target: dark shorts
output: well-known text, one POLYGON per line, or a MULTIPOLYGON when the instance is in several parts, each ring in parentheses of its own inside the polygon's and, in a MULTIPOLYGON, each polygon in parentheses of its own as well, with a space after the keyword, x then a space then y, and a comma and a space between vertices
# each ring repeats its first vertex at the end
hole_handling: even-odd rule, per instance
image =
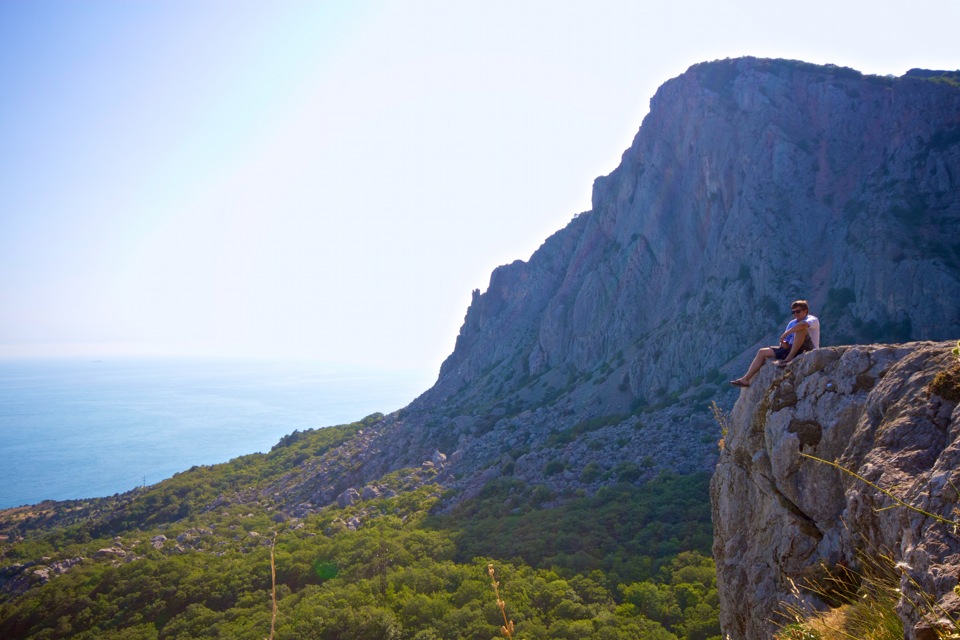
MULTIPOLYGON (((784 360, 790 353, 790 347, 783 347, 777 346, 775 347, 771 347, 773 350, 775 359, 784 360)), ((812 351, 814 348, 811 337, 807 335, 803 343, 800 347, 796 355, 798 356, 805 351, 812 351)))

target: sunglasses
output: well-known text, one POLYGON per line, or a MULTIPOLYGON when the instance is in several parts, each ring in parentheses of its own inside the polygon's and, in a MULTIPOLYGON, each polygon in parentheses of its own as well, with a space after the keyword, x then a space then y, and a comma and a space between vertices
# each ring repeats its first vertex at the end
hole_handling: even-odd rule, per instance
POLYGON ((792 309, 792 314, 797 315, 795 314, 800 314, 806 312, 806 309, 800 308, 794 308, 796 309, 792 309))

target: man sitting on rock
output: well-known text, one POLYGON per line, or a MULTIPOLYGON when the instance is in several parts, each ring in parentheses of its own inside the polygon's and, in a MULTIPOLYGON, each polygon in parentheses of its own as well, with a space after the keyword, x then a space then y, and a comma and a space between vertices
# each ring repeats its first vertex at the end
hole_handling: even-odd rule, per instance
POLYGON ((759 350, 745 375, 730 382, 733 386, 749 387, 751 379, 755 376, 767 359, 774 358, 778 360, 777 365, 782 367, 804 352, 819 348, 820 334, 820 327, 819 320, 808 312, 808 304, 806 300, 797 300, 790 305, 794 317, 788 324, 785 331, 780 338, 780 345, 776 347, 766 347, 759 350))

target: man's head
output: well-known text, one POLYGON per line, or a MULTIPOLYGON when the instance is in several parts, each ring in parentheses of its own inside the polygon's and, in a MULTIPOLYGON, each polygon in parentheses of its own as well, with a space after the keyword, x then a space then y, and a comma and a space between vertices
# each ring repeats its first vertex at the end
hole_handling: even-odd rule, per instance
POLYGON ((804 318, 808 313, 808 304, 806 300, 796 300, 791 304, 791 308, 792 314, 796 317, 800 318, 804 318))

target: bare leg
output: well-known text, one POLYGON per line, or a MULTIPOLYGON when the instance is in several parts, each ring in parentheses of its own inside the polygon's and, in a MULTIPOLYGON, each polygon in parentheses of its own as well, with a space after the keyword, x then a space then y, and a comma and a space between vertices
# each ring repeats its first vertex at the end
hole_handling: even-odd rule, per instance
POLYGON ((793 360, 797 356, 800 349, 807 337, 808 333, 806 328, 802 328, 795 333, 793 342, 789 353, 783 362, 787 363, 793 360))
POLYGON ((775 357, 774 350, 768 346, 760 349, 749 367, 747 373, 742 377, 733 382, 740 382, 745 384, 749 384, 750 380, 756 375, 767 359, 775 357))

